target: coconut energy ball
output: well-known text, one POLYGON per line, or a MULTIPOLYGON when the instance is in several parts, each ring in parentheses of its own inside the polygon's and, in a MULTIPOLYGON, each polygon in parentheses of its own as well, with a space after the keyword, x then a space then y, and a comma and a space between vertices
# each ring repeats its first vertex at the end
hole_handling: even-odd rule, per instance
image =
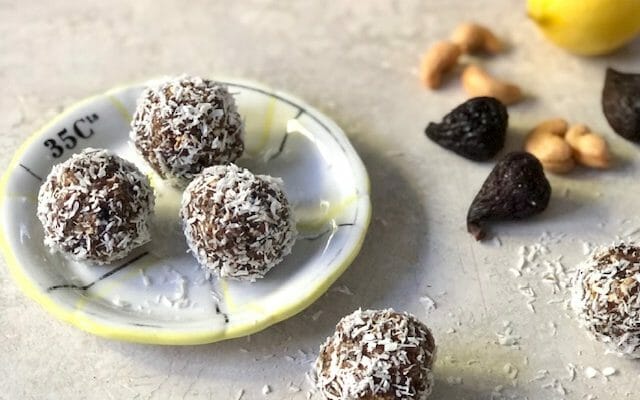
POLYGON ((146 89, 138 100, 137 106, 131 125, 131 137, 139 153, 162 178, 167 179, 176 186, 184 186, 206 167, 233 162, 243 153, 244 147, 243 139, 244 128, 233 97, 223 84, 197 77, 183 76, 146 89))
POLYGON ((436 348, 434 339, 429 329, 412 315, 388 310, 358 310, 340 320, 333 335, 320 348, 320 352, 314 368, 317 387, 326 399, 336 400, 349 399, 386 400, 403 399, 410 400, 427 398, 432 391, 433 381, 432 367, 435 360, 436 348))
POLYGON ((137 247, 150 241, 148 223, 153 210, 154 195, 148 179, 131 163, 106 150, 88 148, 64 162, 53 167, 39 191, 37 215, 44 228, 44 243, 53 252, 59 252, 71 259, 78 261, 88 261, 99 264, 109 263, 124 257, 137 247))
POLYGON ((612 350, 622 356, 630 358, 640 358, 640 247, 633 244, 620 243, 606 248, 601 248, 596 251, 583 263, 579 266, 573 283, 572 306, 577 315, 580 324, 587 329, 596 340, 603 342, 612 350))
POLYGON ((261 278, 290 252, 297 235, 293 212, 284 193, 282 180, 268 176, 252 174, 249 170, 230 164, 207 168, 188 185, 184 193, 180 212, 188 245, 195 257, 203 268, 214 272, 219 276, 252 281, 261 278))

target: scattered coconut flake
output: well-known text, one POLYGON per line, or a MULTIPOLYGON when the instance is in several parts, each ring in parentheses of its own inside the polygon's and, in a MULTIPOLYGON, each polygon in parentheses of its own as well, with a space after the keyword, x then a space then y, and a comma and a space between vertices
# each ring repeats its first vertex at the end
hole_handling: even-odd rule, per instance
POLYGON ((480 361, 476 359, 471 359, 467 361, 467 365, 473 365, 479 363, 480 361))
POLYGON ((115 306, 125 308, 125 309, 130 307, 131 305, 131 303, 122 300, 118 297, 117 296, 112 299, 112 302, 115 306))
POLYGON ((342 284, 342 285, 335 286, 331 291, 340 293, 351 296, 353 293, 346 285, 342 284))
POLYGON ((463 382, 461 377, 453 377, 449 376, 451 377, 447 377, 447 383, 451 385, 459 385, 463 382))
POLYGON ((142 282, 142 284, 146 287, 150 286, 151 284, 151 282, 149 278, 145 273, 143 269, 139 268, 141 269, 138 269, 142 282))
POLYGON ((435 301, 428 296, 425 295, 419 298, 419 302, 421 303, 424 308, 426 313, 429 313, 437 308, 435 301))
POLYGON ((267 394, 271 393, 271 387, 268 385, 264 385, 262 389, 262 394, 265 395, 269 395, 267 394))
POLYGON ((26 224, 22 223, 20 225, 19 232, 20 240, 21 244, 24 244, 27 240, 31 239, 30 232, 29 234, 29 229, 26 224))
POLYGON ((292 383, 290 383, 288 387, 289 391, 293 393, 296 393, 301 391, 300 387, 297 386, 292 383))
POLYGON ((495 333, 498 338, 497 343, 503 346, 514 346, 519 344, 521 337, 513 334, 513 328, 508 324, 502 332, 495 333))
POLYGON ((510 363, 506 363, 503 368, 504 373, 512 380, 517 378, 519 371, 514 365, 510 363))
POLYGON ((509 268, 509 271, 516 277, 521 277, 522 275, 522 274, 521 270, 514 268, 509 268))
POLYGON ((528 381, 531 382, 532 382, 541 380, 547 377, 549 374, 548 370, 544 369, 540 369, 542 370, 538 370, 536 374, 533 378, 528 381))
POLYGON ((602 375, 605 377, 607 377, 615 375, 617 372, 617 370, 615 368, 611 367, 607 367, 602 370, 602 375))
POLYGON ((549 324, 550 331, 550 335, 552 336, 556 336, 557 334, 557 326, 555 322, 551 321, 549 321, 548 326, 549 324))
POLYGON ((598 371, 595 368, 591 367, 586 367, 584 370, 584 374, 588 379, 592 379, 596 377, 598 375, 598 371))
POLYGON ((161 304, 168 307, 173 307, 174 305, 173 301, 164 295, 161 295, 160 298, 160 304, 161 304))
POLYGON ((576 368, 574 364, 570 363, 568 363, 566 367, 567 370, 569 374, 567 380, 571 382, 575 380, 576 374, 576 368))
POLYGON ((455 333, 457 331, 453 328, 448 328, 450 329, 447 329, 446 333, 451 334, 455 333))
POLYGON ((562 395, 566 395, 566 390, 563 386, 557 379, 553 379, 551 382, 542 385, 542 388, 547 389, 551 389, 562 395))
POLYGON ((377 218, 375 219, 381 223, 383 227, 387 227, 388 225, 388 223, 386 219, 382 218, 377 218))
POLYGON ((236 398, 236 400, 241 400, 244 394, 244 389, 240 389, 240 390, 237 395, 236 398))
POLYGON ((528 284, 528 283, 526 284, 522 284, 518 285, 518 288, 522 294, 523 295, 530 298, 536 298, 536 294, 532 287, 528 284))
POLYGON ((323 310, 319 310, 311 316, 311 318, 313 321, 317 321, 320 317, 323 312, 323 310))

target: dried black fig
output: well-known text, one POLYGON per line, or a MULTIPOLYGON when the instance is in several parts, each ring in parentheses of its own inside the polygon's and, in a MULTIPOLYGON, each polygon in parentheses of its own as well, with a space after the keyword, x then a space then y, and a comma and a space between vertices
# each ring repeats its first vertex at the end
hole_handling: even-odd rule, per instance
POLYGON ((541 212, 546 209, 550 199, 551 187, 543 171, 542 165, 538 159, 526 152, 511 152, 498 162, 487 178, 470 206, 467 217, 467 229, 477 240, 481 240, 486 236, 482 226, 484 222, 495 220, 522 219, 541 212))
POLYGON ((602 105, 605 116, 613 130, 626 139, 635 142, 640 142, 640 74, 624 73, 608 68, 606 72, 605 82, 602 94, 602 105))
POLYGON ((425 131, 426 135, 432 140, 441 146, 469 159, 476 161, 485 161, 496 155, 504 145, 508 120, 507 108, 498 100, 492 97, 475 97, 461 104, 444 117, 441 123, 429 123, 425 131))

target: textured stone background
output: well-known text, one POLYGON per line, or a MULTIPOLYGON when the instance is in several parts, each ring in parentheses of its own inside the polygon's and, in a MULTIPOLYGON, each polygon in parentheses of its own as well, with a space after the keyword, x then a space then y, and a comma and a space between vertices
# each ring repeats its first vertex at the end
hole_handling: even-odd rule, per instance
POLYGON ((637 398, 636 386, 640 365, 603 354, 602 347, 589 341, 560 304, 546 304, 554 298, 535 273, 516 279, 507 269, 516 265, 519 246, 535 244, 543 232, 566 235, 549 246, 554 257, 561 255, 568 269, 582 258, 582 242, 606 243, 639 225, 637 206, 638 158, 638 148, 616 137, 607 125, 598 105, 606 65, 640 71, 640 41, 608 57, 584 59, 569 55, 547 43, 525 17, 523 0, 475 1, 280 1, 253 0, 229 2, 120 1, 0 1, 0 160, 5 167, 18 146, 29 134, 74 101, 121 84, 164 74, 190 73, 213 77, 221 75, 249 78, 294 93, 320 108, 344 127, 368 167, 372 182, 373 221, 362 253, 336 285, 346 285, 355 295, 349 296, 332 289, 306 312, 251 337, 198 347, 162 347, 115 342, 93 337, 55 320, 19 291, 2 264, 0 273, 0 399, 129 399, 234 399, 244 390, 244 399, 264 398, 260 389, 267 384, 274 390, 266 398, 304 399, 309 389, 304 376, 318 347, 340 317, 359 307, 389 307, 414 312, 433 327, 440 348, 433 399, 534 399, 637 398), (509 148, 519 148, 522 135, 539 119, 559 115, 588 124, 607 136, 620 162, 614 170, 602 173, 581 170, 569 177, 551 177, 555 195, 549 210, 543 215, 521 224, 504 224, 498 228, 499 241, 478 245, 464 230, 465 210, 493 163, 473 163, 442 150, 424 138, 422 131, 428 121, 437 119, 466 98, 455 78, 439 92, 428 92, 418 85, 415 70, 419 56, 433 40, 446 37, 459 21, 471 18, 488 24, 511 44, 511 52, 494 59, 481 59, 493 73, 520 83, 531 99, 511 109, 509 148), (496 337, 508 320, 521 338, 519 349, 497 345, 496 337), (600 376, 589 381, 581 370, 588 366, 600 369, 612 365, 619 372, 607 381, 600 376), (537 291, 536 314, 530 312, 518 287, 528 282, 537 291), (437 309, 427 314, 418 298, 429 294, 437 303, 437 309), (574 363, 579 371, 574 381, 568 380, 567 363, 574 363), (508 362, 520 371, 514 380, 504 370, 508 362), (289 384, 302 387, 301 393, 290 393, 289 384), (550 334, 550 323, 557 324, 557 337, 550 334), (534 380, 542 368, 550 374, 534 380), (568 391, 562 396, 559 383, 568 391))

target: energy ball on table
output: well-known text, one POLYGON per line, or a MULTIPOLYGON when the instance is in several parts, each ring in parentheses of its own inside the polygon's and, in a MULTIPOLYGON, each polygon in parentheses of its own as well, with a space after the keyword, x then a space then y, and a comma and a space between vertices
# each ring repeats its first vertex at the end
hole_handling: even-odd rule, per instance
POLYGON ((333 335, 321 347, 315 366, 316 385, 325 398, 333 400, 352 399, 383 400, 406 399, 425 399, 430 395, 433 385, 433 377, 432 368, 436 354, 435 341, 429 329, 412 315, 405 313, 399 313, 389 310, 358 310, 340 320, 333 335))
POLYGON ((231 164, 207 168, 188 185, 183 195, 180 214, 184 225, 184 232, 190 249, 204 270, 214 271, 218 276, 253 281, 262 277, 290 253, 297 235, 293 212, 284 193, 282 180, 269 176, 252 174, 249 170, 231 164))
POLYGON ((37 215, 44 228, 44 243, 53 252, 59 252, 71 259, 78 261, 88 261, 99 264, 104 264, 123 258, 134 249, 150 241, 148 223, 153 210, 154 195, 148 179, 131 163, 106 150, 87 148, 78 154, 74 154, 70 159, 53 167, 39 191, 37 215))
POLYGON ((196 175, 206 168, 215 165, 233 162, 243 153, 244 147, 243 139, 244 128, 233 97, 224 85, 217 82, 196 77, 183 76, 146 89, 138 100, 137 106, 131 125, 131 137, 139 153, 162 178, 170 180, 175 186, 183 187, 196 175))
POLYGON ((589 258, 579 266, 573 282, 572 305, 581 325, 586 328, 595 339, 604 343, 617 354, 629 358, 640 358, 640 247, 632 244, 621 243, 609 247, 596 250, 589 258))

